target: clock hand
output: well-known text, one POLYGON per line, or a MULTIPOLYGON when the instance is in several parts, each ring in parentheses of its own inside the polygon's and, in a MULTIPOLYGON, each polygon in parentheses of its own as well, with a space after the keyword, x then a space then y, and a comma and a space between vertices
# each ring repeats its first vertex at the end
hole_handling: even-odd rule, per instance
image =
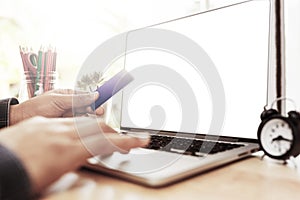
POLYGON ((271 143, 275 142, 276 141, 284 141, 293 142, 290 140, 285 138, 280 135, 279 136, 271 140, 273 141, 271 143))

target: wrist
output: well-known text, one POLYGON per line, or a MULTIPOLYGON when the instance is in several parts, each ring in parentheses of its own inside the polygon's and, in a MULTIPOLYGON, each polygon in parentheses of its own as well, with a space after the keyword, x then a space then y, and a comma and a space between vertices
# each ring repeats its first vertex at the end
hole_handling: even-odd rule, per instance
POLYGON ((10 106, 9 121, 9 123, 10 121, 9 126, 16 124, 21 121, 22 121, 22 112, 19 112, 19 106, 21 105, 17 104, 19 105, 12 105, 10 106))

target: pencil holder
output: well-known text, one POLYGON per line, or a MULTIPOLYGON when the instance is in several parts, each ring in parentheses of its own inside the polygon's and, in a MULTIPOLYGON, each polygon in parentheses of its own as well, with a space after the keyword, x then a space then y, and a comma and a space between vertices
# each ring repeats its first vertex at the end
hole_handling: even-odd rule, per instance
POLYGON ((35 91, 37 92, 36 95, 38 95, 51 90, 55 89, 55 87, 57 83, 57 79, 58 75, 56 71, 50 71, 47 75, 41 76, 41 79, 43 79, 43 81, 44 82, 40 83, 39 91, 35 91))
POLYGON ((58 76, 56 71, 52 71, 50 72, 46 75, 38 75, 34 74, 30 71, 24 71, 24 73, 22 77, 21 86, 19 92, 19 96, 18 98, 20 102, 26 101, 27 100, 32 97, 37 96, 51 90, 55 89, 55 88, 57 81, 57 76, 58 76))

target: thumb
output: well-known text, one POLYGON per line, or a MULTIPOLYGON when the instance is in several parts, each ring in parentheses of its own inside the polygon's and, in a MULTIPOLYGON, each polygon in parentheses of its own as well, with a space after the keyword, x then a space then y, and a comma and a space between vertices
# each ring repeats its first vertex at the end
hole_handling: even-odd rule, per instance
POLYGON ((63 109, 78 108, 86 106, 88 106, 94 102, 99 96, 99 93, 97 92, 92 92, 94 93, 89 93, 71 94, 54 94, 55 102, 56 104, 60 105, 63 109))

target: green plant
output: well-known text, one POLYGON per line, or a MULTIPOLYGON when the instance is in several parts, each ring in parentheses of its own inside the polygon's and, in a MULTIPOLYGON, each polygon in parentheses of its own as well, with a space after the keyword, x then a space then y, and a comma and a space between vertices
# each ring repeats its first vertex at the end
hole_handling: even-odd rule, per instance
POLYGON ((102 72, 94 72, 94 73, 83 75, 79 81, 77 81, 77 83, 76 87, 82 90, 87 91, 94 91, 98 86, 104 80, 102 76, 103 75, 102 72))

